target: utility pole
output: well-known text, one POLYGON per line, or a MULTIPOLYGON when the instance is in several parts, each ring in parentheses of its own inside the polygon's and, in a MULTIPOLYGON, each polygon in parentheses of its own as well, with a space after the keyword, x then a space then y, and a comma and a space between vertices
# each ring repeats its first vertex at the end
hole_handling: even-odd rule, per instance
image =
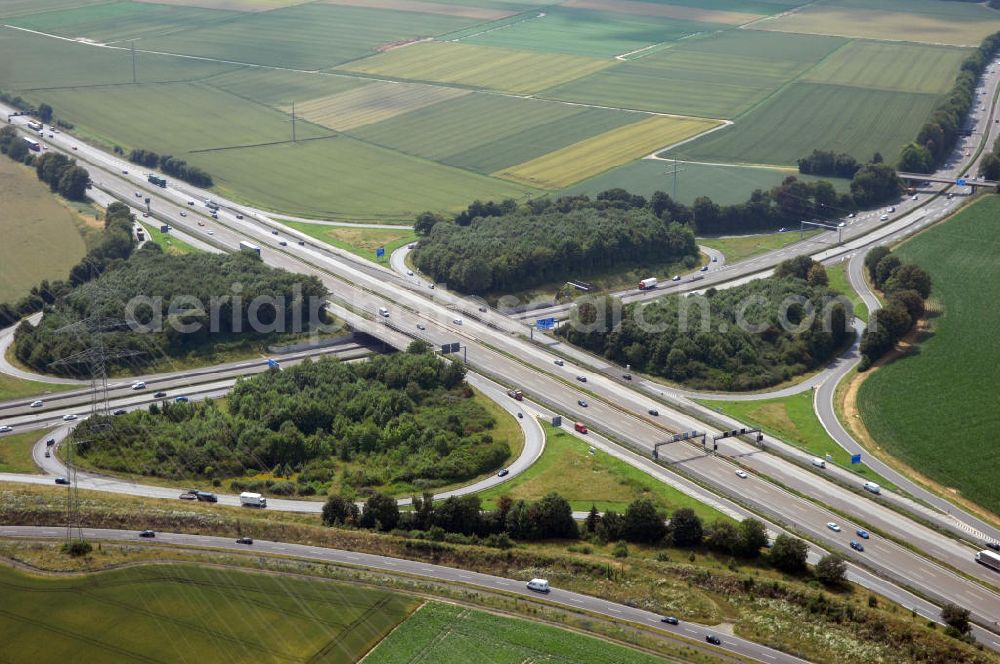
POLYGON ((131 46, 132 73, 132 83, 135 84, 137 83, 136 65, 136 55, 134 45, 134 40, 130 42, 131 46))
POLYGON ((678 168, 678 163, 676 157, 672 159, 673 165, 673 169, 665 173, 673 176, 673 192, 672 196, 675 201, 677 198, 678 174, 682 170, 678 168))
POLYGON ((293 100, 291 108, 292 133, 292 142, 295 143, 296 141, 296 127, 295 123, 296 119, 294 106, 294 102, 293 100))

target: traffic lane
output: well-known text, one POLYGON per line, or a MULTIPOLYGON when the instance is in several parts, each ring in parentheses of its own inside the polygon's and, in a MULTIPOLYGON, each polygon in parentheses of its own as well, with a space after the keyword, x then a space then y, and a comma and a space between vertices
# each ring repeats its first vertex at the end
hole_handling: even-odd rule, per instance
MULTIPOLYGON (((490 590, 554 604, 568 609, 593 613, 614 619, 633 622, 680 639, 682 643, 710 652, 727 651, 764 661, 802 663, 806 661, 781 652, 695 623, 682 622, 678 627, 662 623, 659 615, 592 596, 554 588, 549 593, 541 594, 528 590, 523 580, 511 579, 424 562, 328 548, 255 539, 251 546, 237 544, 232 538, 159 532, 153 540, 140 539, 135 531, 84 528, 84 538, 155 546, 161 544, 206 547, 241 553, 262 551, 268 553, 404 574, 490 590), (710 634, 717 636, 722 643, 714 648, 698 642, 710 634)), ((57 538, 65 536, 65 532, 55 527, 0 526, 0 536, 18 538, 57 538)))

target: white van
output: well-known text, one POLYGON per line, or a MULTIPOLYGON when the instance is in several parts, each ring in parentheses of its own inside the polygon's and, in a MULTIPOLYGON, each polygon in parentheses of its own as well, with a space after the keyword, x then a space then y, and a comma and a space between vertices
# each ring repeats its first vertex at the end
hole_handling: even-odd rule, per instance
POLYGON ((817 457, 812 459, 812 465, 813 465, 819 468, 825 468, 825 461, 822 459, 817 457))
POLYGON ((881 488, 877 483, 871 482, 866 482, 864 485, 864 489, 874 494, 880 494, 881 488))
POLYGON ((378 310, 378 315, 384 317, 389 317, 389 312, 387 308, 383 307, 379 307, 378 310))
POLYGON ((527 584, 527 588, 530 590, 543 593, 547 593, 550 591, 549 582, 545 579, 531 579, 527 584))

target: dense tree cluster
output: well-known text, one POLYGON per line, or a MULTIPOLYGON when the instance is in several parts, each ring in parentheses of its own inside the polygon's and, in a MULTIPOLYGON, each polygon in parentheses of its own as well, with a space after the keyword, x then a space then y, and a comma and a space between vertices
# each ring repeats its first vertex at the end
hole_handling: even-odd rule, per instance
POLYGON ((85 367, 69 364, 52 367, 51 363, 92 345, 99 334, 105 347, 141 351, 145 354, 112 362, 111 366, 139 367, 162 356, 179 355, 232 338, 234 333, 264 337, 276 331, 297 331, 307 324, 309 299, 326 297, 327 291, 316 277, 306 277, 265 266, 257 257, 246 253, 173 256, 164 254, 152 243, 129 257, 132 250, 131 226, 115 203, 109 209, 109 221, 118 220, 115 232, 106 232, 104 239, 70 274, 70 284, 79 287, 56 298, 37 327, 24 321, 15 333, 15 357, 38 371, 57 371, 74 375, 85 367), (121 324, 109 329, 94 330, 80 329, 72 334, 59 331, 64 326, 92 317, 114 321, 132 321, 155 329, 140 332, 121 324), (268 327, 254 329, 254 320, 268 327), (258 297, 267 298, 262 304, 253 302, 258 297))
POLYGON ((899 169, 905 172, 930 173, 943 164, 952 152, 974 106, 977 102, 976 88, 984 70, 1000 48, 1000 33, 994 33, 983 40, 977 50, 964 60, 951 91, 939 104, 928 121, 924 124, 914 142, 904 148, 900 158, 899 169))
POLYGON ((72 200, 83 200, 90 183, 89 174, 87 170, 77 165, 75 161, 61 154, 53 153, 46 153, 39 156, 30 150, 27 143, 17 133, 11 125, 0 128, 0 152, 14 160, 35 167, 38 178, 49 186, 51 191, 72 200))
POLYGON ((873 206, 896 199, 903 190, 903 183, 893 167, 887 164, 872 162, 861 167, 856 173, 850 185, 851 195, 857 207, 866 207, 873 206))
POLYGON ((931 277, 925 270, 914 264, 905 264, 885 247, 875 247, 865 256, 865 265, 869 278, 875 287, 886 295, 886 305, 874 313, 862 337, 860 348, 862 359, 858 369, 863 371, 885 354, 894 348, 897 342, 910 331, 925 312, 925 301, 930 295, 932 287, 931 277))
POLYGON ((831 151, 814 150, 810 156, 798 160, 798 168, 800 173, 805 174, 852 179, 862 165, 852 156, 842 153, 838 154, 831 151))
POLYGON ((517 291, 541 284, 575 277, 583 279, 594 273, 624 267, 639 261, 680 261, 687 258, 693 266, 698 251, 692 232, 681 225, 658 217, 645 207, 624 209, 585 199, 561 208, 557 205, 493 206, 476 202, 472 207, 489 215, 473 217, 466 226, 455 223, 435 223, 414 253, 414 262, 423 272, 461 292, 480 294, 498 290, 517 291))
POLYGON ((167 175, 178 178, 195 186, 205 188, 211 187, 214 183, 212 177, 200 168, 188 165, 185 161, 169 155, 161 155, 145 149, 132 149, 128 155, 129 161, 150 168, 158 168, 167 175))
MULTIPOLYGON (((464 370, 461 364, 444 362, 432 353, 405 353, 349 364, 326 358, 240 380, 229 396, 228 409, 213 403, 164 403, 151 409, 113 418, 99 417, 82 422, 74 434, 80 455, 96 467, 160 477, 211 480, 270 472, 287 480, 264 487, 277 495, 327 493, 336 476, 341 487, 359 492, 399 481, 432 487, 464 480, 498 469, 511 453, 506 441, 493 440, 494 419, 475 399, 464 381, 464 370)), ((245 482, 235 488, 250 488, 245 482)))
POLYGON ((852 334, 847 324, 849 304, 828 288, 825 270, 806 256, 779 263, 774 276, 723 290, 710 289, 703 297, 667 296, 651 302, 627 305, 618 319, 615 299, 578 304, 571 313, 570 323, 558 329, 558 334, 575 344, 614 361, 700 389, 753 390, 777 384, 827 362, 852 334))
POLYGON ((16 323, 25 316, 41 311, 44 306, 54 304, 68 295, 73 288, 123 265, 134 249, 134 242, 132 232, 132 216, 128 207, 118 202, 110 204, 105 213, 104 229, 99 241, 95 243, 81 261, 71 269, 67 280, 60 280, 52 282, 45 280, 32 288, 28 295, 13 303, 0 303, 0 327, 6 327, 16 323))
POLYGON ((990 152, 984 155, 979 164, 979 175, 986 180, 996 181, 1000 180, 1000 137, 994 143, 990 152))

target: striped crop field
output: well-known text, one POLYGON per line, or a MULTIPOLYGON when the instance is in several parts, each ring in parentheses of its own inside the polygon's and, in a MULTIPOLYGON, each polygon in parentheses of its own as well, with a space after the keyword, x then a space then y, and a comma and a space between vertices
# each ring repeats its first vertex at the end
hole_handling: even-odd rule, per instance
POLYGON ((683 141, 718 126, 720 122, 704 119, 655 116, 599 135, 510 168, 498 172, 494 175, 527 185, 547 189, 560 189, 625 163, 642 157, 661 148, 683 141))
POLYGON ((541 53, 449 42, 424 42, 393 50, 368 58, 346 64, 341 68, 356 72, 399 79, 454 84, 465 86, 486 88, 524 94, 531 94, 595 72, 612 65, 614 61, 588 57, 548 53, 541 53))
POLYGON ((334 130, 345 131, 374 123, 471 93, 467 90, 422 84, 378 81, 329 96, 313 99, 296 106, 296 113, 306 119, 334 130))
POLYGON ((685 20, 728 25, 741 25, 762 18, 762 15, 735 11, 724 11, 672 4, 627 0, 567 0, 562 7, 609 11, 633 14, 637 16, 685 20))

